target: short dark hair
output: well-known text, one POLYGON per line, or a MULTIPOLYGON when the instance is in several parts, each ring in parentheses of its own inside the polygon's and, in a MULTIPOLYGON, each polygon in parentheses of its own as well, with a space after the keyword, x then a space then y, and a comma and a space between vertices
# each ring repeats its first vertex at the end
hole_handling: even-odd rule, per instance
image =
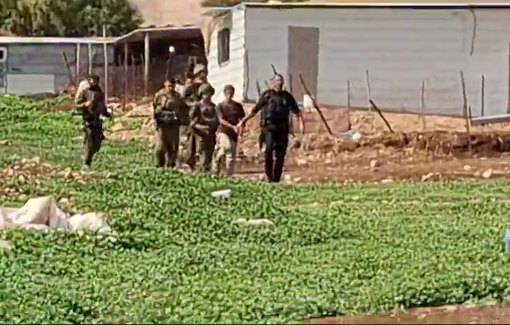
POLYGON ((234 86, 233 86, 229 84, 228 84, 224 86, 223 92, 226 93, 227 91, 231 91, 234 92, 235 90, 234 86))
POLYGON ((99 82, 100 81, 100 77, 98 75, 92 74, 93 75, 89 75, 89 79, 91 79, 96 82, 99 82))

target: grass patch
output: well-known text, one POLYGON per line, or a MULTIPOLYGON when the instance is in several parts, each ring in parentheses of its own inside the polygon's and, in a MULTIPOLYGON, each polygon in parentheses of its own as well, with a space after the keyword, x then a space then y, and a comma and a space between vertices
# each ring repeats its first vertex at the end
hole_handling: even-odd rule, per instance
MULTIPOLYGON (((177 172, 154 169, 151 151, 138 143, 107 141, 92 168, 99 175, 82 184, 63 178, 31 178, 13 185, 25 196, 48 195, 71 197, 67 206, 71 211, 104 211, 118 235, 116 242, 90 234, 45 233, 14 231, 3 232, 2 237, 13 242, 15 249, 0 252, 2 279, 0 286, 0 321, 10 323, 290 323, 311 316, 374 313, 390 310, 396 306, 413 307, 507 299, 510 291, 509 259, 502 246, 503 231, 508 225, 509 204, 497 201, 508 197, 510 190, 505 182, 482 182, 354 186, 276 185, 203 176, 183 176, 177 172), (268 218, 276 224, 273 228, 247 228, 232 224, 239 217, 268 218), (212 190, 231 188, 234 196, 226 201, 210 197, 212 190)), ((11 97, 0 98, 0 164, 5 166, 36 155, 57 168, 81 169, 81 137, 79 120, 65 112, 48 113, 40 109, 40 104, 11 97)), ((3 198, 2 205, 18 203, 16 197, 3 198)))

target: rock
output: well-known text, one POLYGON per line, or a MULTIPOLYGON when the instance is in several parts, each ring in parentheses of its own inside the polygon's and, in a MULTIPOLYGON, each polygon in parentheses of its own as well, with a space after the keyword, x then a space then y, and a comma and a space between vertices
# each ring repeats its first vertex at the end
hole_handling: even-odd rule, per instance
POLYGON ((471 166, 467 165, 466 165, 463 167, 464 171, 469 171, 473 168, 471 166))
POLYGON ((382 184, 387 184, 395 182, 391 179, 385 179, 380 182, 382 184))
POLYGON ((236 225, 237 224, 245 226, 269 226, 274 225, 274 223, 267 219, 250 219, 240 218, 235 221, 236 225))
POLYGON ((422 176, 421 181, 424 182, 430 180, 436 180, 440 179, 441 175, 438 173, 431 172, 427 174, 422 176))
POLYGON ((308 164, 306 160, 304 159, 298 159, 297 161, 297 165, 300 166, 306 166, 308 164))
POLYGON ((381 166, 379 165, 381 165, 379 161, 374 159, 375 160, 371 160, 370 162, 370 166, 372 169, 376 169, 377 168, 381 166))
POLYGON ((292 180, 292 179, 291 175, 287 174, 285 175, 284 176, 284 180, 288 182, 291 182, 292 180))
POLYGON ((72 170, 72 169, 68 167, 68 168, 65 169, 63 173, 64 173, 64 178, 68 178, 66 179, 72 178, 73 175, 72 170))
POLYGON ((331 159, 327 159, 323 162, 326 164, 331 164, 332 162, 332 160, 331 159))
POLYGON ((491 169, 489 169, 485 171, 482 175, 483 178, 488 179, 492 176, 493 172, 493 170, 491 169))
POLYGON ((297 177, 299 178, 294 178, 294 182, 299 182, 303 179, 301 178, 297 177))
POLYGON ((10 242, 0 239, 0 249, 4 249, 9 250, 13 248, 12 244, 10 242))
POLYGON ((231 195, 231 190, 229 189, 224 189, 226 190, 221 190, 215 191, 211 193, 211 196, 219 198, 229 198, 231 195))

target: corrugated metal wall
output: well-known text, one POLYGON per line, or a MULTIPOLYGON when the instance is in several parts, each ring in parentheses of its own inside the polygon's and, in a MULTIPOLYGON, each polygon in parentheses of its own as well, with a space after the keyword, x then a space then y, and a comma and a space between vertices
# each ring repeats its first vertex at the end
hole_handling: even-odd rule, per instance
MULTIPOLYGON (((6 47, 8 50, 7 74, 13 76, 13 80, 22 80, 19 75, 24 76, 23 83, 16 82, 15 88, 9 87, 7 83, 8 92, 12 92, 18 94, 28 94, 36 92, 43 88, 47 88, 36 84, 42 82, 49 82, 50 78, 29 77, 35 75, 54 75, 54 91, 59 91, 63 89, 69 81, 68 71, 62 54, 65 53, 73 73, 75 73, 76 59, 76 45, 72 44, 6 44, 4 45, 0 44, 0 47, 6 47)), ((92 53, 96 53, 93 59, 94 65, 93 72, 101 76, 104 72, 103 45, 92 45, 92 53)), ((88 52, 87 45, 80 45, 80 56, 81 74, 87 74, 88 58, 88 52)), ((109 47, 109 61, 113 63, 113 49, 109 47)))
MULTIPOLYGON (((460 79, 460 70, 465 72, 468 98, 474 115, 479 115, 481 92, 481 75, 485 73, 485 97, 486 115, 505 114, 508 106, 509 81, 510 10, 476 10, 476 24, 472 13, 468 10, 338 9, 289 9, 283 10, 247 7, 246 12, 246 49, 249 54, 249 81, 248 98, 253 99, 257 97, 255 83, 271 77, 271 64, 275 65, 279 72, 287 74, 288 43, 287 26, 307 26, 320 28, 319 70, 317 99, 321 104, 344 107, 347 103, 347 82, 351 85, 350 97, 352 106, 367 107, 367 93, 366 70, 369 70, 371 96, 381 108, 412 112, 420 112, 421 84, 425 80, 425 105, 427 113, 457 115, 462 112, 462 95, 460 79)), ((232 72, 223 74, 225 79, 237 81, 232 72)), ((305 45, 301 51, 308 50, 305 45)))

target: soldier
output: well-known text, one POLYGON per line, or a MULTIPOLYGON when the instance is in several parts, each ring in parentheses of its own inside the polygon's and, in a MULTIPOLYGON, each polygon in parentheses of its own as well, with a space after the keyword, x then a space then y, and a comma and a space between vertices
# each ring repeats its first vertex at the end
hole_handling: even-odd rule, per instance
POLYGON ((88 85, 83 81, 77 92, 75 99, 76 109, 82 114, 83 120, 84 139, 85 151, 85 165, 90 166, 94 155, 100 150, 101 144, 104 139, 101 116, 111 117, 111 111, 107 109, 104 94, 99 84, 100 78, 96 75, 87 77, 88 85))
POLYGON ((210 172, 216 139, 216 131, 218 127, 218 118, 216 112, 216 106, 212 101, 212 97, 214 94, 214 89, 210 84, 206 83, 199 87, 198 93, 201 99, 199 103, 191 108, 191 119, 190 128, 192 131, 188 143, 188 165, 194 170, 196 166, 196 156, 197 150, 199 155, 199 162, 200 170, 204 172, 210 172))
POLYGON ((189 125, 189 110, 187 106, 180 96, 175 90, 175 81, 165 81, 165 87, 156 94, 153 102, 154 112, 154 119, 156 124, 155 143, 155 151, 157 163, 157 167, 163 167, 165 166, 173 168, 175 167, 179 149, 180 133, 180 127, 189 125))
POLYGON ((217 111, 219 123, 219 128, 217 136, 217 149, 213 163, 213 171, 215 174, 219 174, 223 161, 225 160, 228 177, 234 175, 235 162, 237 153, 238 141, 239 136, 237 132, 237 125, 246 115, 244 110, 241 104, 233 100, 235 90, 232 85, 226 85, 224 88, 224 92, 225 100, 217 106, 217 111))
POLYGON ((168 80, 165 80, 164 85, 164 87, 157 91, 154 97, 153 103, 153 107, 156 100, 157 99, 161 96, 163 96, 170 93, 171 92, 173 88, 172 84, 173 83, 168 80))
MULTIPOLYGON (((193 67, 193 71, 186 73, 186 81, 182 91, 182 96, 188 106, 192 110, 198 107, 201 98, 198 93, 200 86, 207 83, 207 77, 204 65, 199 64, 193 67)), ((192 143, 197 141, 192 139, 194 130, 192 132, 188 132, 192 129, 186 128, 181 130, 181 136, 186 139, 186 143, 185 147, 187 147, 186 152, 187 157, 188 155, 187 164, 193 171, 195 167, 196 157, 191 157, 189 150, 196 147, 196 143, 194 144, 192 143)), ((196 149, 193 149, 194 151, 196 153, 196 149)))
POLYGON ((253 117, 260 111, 262 111, 265 148, 264 152, 265 160, 265 170, 266 176, 269 182, 280 182, 288 144, 289 128, 289 116, 291 112, 298 116, 301 126, 301 130, 304 135, 304 121, 300 110, 293 96, 288 91, 283 90, 284 78, 277 73, 272 80, 272 88, 264 91, 261 95, 257 103, 250 113, 238 124, 239 133, 241 132, 246 122, 253 117))
POLYGON ((188 77, 193 77, 187 81, 185 86, 183 90, 183 97, 188 104, 192 103, 196 103, 200 101, 200 97, 198 93, 200 86, 207 83, 207 75, 205 71, 205 66, 199 64, 194 67, 193 75, 188 77))

